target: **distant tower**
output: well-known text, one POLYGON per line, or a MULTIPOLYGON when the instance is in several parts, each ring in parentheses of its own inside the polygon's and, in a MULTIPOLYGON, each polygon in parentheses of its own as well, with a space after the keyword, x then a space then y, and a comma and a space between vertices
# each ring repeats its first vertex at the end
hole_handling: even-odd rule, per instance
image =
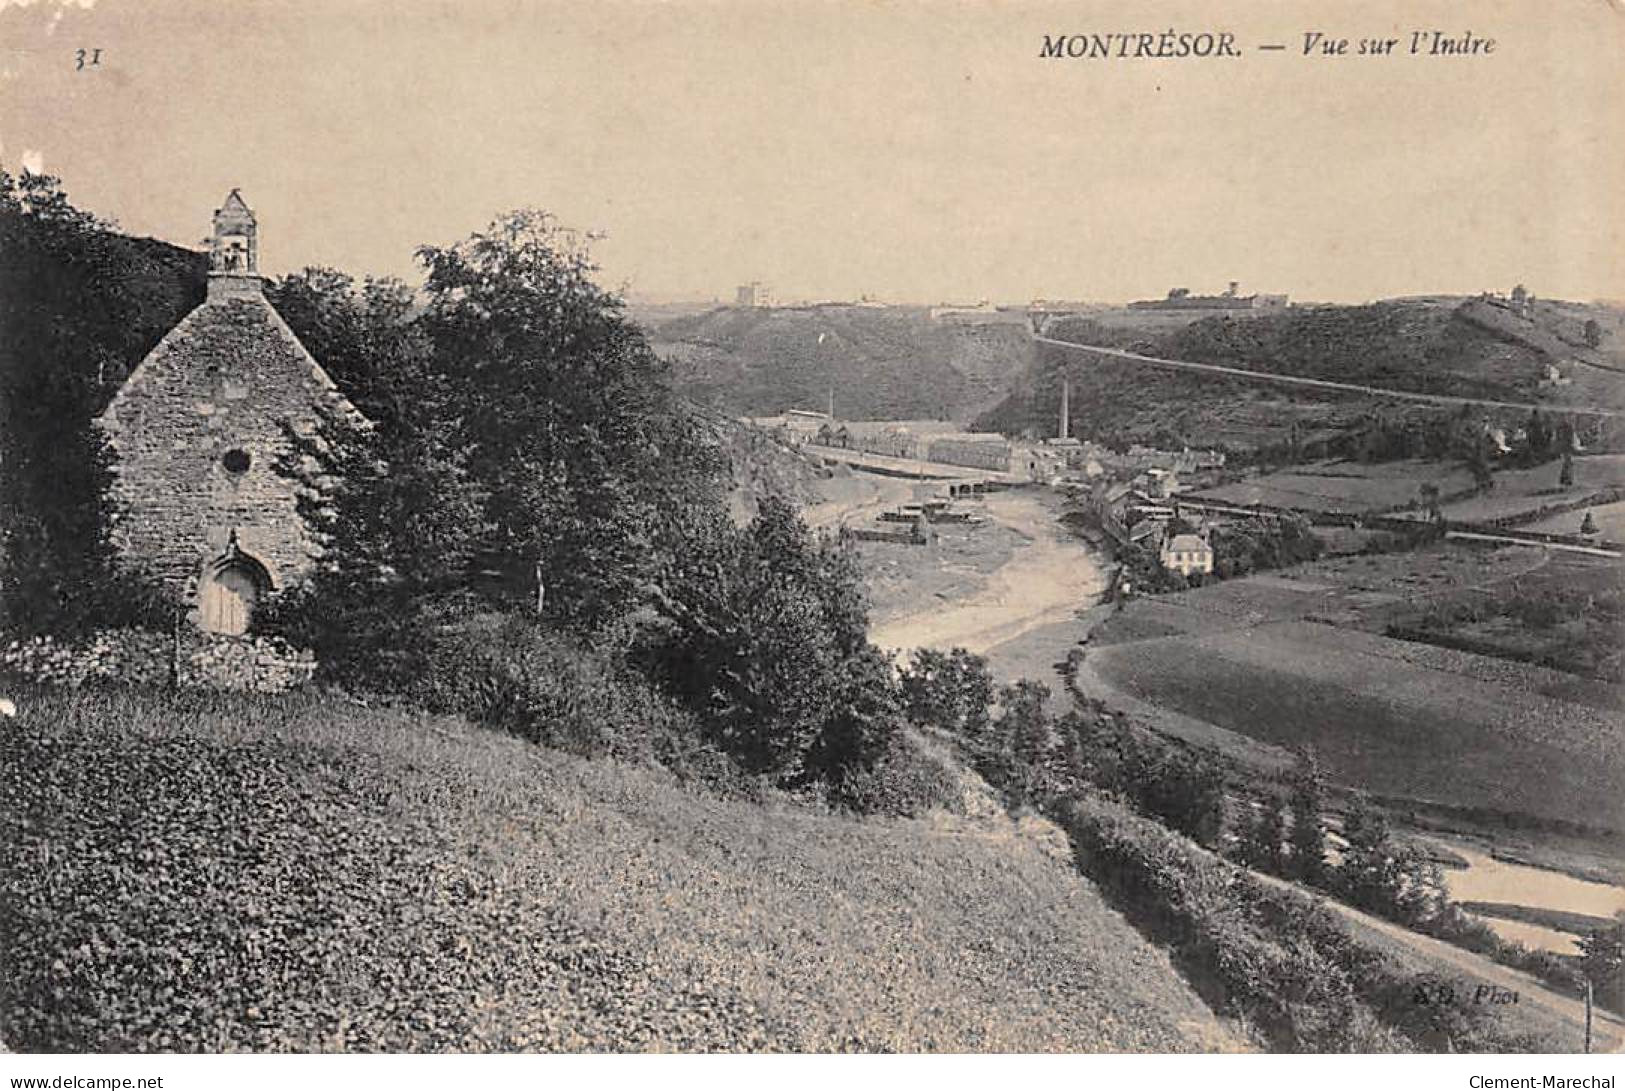
POLYGON ((1063 376, 1059 417, 1058 438, 1063 439, 1069 438, 1070 395, 1070 379, 1069 374, 1063 372, 1063 376))
POLYGON ((258 274, 257 223, 253 213, 234 187, 221 207, 214 211, 210 256, 208 296, 210 301, 261 292, 262 283, 258 274))

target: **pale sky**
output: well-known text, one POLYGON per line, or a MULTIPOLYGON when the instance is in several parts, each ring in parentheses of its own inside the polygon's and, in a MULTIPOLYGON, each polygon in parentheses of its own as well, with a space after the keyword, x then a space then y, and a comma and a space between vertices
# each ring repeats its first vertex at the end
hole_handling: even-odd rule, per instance
POLYGON ((607 282, 644 294, 731 297, 734 284, 760 279, 783 297, 912 300, 1140 299, 1180 286, 1216 292, 1228 281, 1301 299, 1346 300, 1527 285, 1537 296, 1625 299, 1625 10, 1607 0, 1410 2, 887 2, 847 0, 560 0, 276 0, 0 0, 0 161, 15 174, 25 162, 62 177, 75 203, 118 221, 127 231, 197 246, 225 192, 237 185, 258 215, 265 272, 326 263, 357 273, 410 274, 416 244, 453 242, 521 204, 547 208, 569 226, 608 234, 595 248, 607 282), (1204 59, 1041 59, 1043 35, 1162 31, 1234 33, 1242 56, 1204 59), (1401 56, 1304 57, 1303 34, 1316 29, 1333 38, 1398 37, 1401 56), (1412 29, 1495 38, 1488 57, 1408 56, 1412 29), (101 49, 100 62, 77 71, 78 49, 101 49))

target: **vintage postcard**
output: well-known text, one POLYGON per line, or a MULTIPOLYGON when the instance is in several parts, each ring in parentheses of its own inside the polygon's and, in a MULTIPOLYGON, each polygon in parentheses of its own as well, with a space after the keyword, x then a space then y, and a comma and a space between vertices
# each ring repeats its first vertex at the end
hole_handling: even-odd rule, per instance
POLYGON ((1594 1059, 1625 1043, 1625 10, 1614 0, 1222 3, 1018 0, 0 0, 0 1070, 18 1086, 157 1086, 178 1067, 46 1067, 38 1055, 469 1053, 1575 1054, 1472 1069, 1473 1087, 1613 1087, 1594 1059))

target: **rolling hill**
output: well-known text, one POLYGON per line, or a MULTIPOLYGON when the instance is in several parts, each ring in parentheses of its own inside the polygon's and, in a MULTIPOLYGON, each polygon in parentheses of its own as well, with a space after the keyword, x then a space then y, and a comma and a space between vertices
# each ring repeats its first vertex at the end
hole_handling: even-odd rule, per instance
MULTIPOLYGON (((1605 353, 1576 344, 1574 315, 1555 305, 1536 306, 1528 319, 1481 300, 1395 300, 1354 307, 1308 307, 1257 315, 1215 315, 1171 325, 1164 316, 1137 322, 1132 312, 1111 317, 1080 315, 1054 320, 1047 332, 1050 338, 1180 360, 1421 393, 1539 403, 1558 409, 1580 404, 1621 405, 1625 392, 1605 353), (1547 365, 1557 365, 1568 381, 1560 387, 1544 384, 1547 365)), ((1053 434, 1062 372, 1072 375, 1072 432, 1080 436, 1164 446, 1225 446, 1243 451, 1282 442, 1295 430, 1303 443, 1337 437, 1377 410, 1391 417, 1433 415, 1440 411, 1351 393, 1282 388, 1245 380, 1085 359, 1054 346, 1041 346, 1031 368, 1009 398, 981 418, 978 425, 1013 432, 1029 428, 1053 434)))

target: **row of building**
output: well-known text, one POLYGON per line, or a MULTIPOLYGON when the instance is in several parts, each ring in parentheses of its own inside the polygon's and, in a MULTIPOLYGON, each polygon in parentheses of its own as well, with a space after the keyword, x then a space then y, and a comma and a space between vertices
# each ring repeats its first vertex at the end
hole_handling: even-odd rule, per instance
POLYGON ((1173 452, 1137 444, 1122 452, 1094 442, 1067 437, 1038 440, 1014 440, 995 432, 943 431, 937 422, 841 422, 826 413, 808 410, 791 410, 778 417, 757 419, 752 422, 794 445, 812 444, 895 458, 922 461, 1021 475, 1032 481, 1051 484, 1102 479, 1134 480, 1150 491, 1165 498, 1185 487, 1199 487, 1224 468, 1226 457, 1222 451, 1185 449, 1173 452))
POLYGON ((1100 526, 1120 547, 1135 546, 1154 548, 1163 567, 1186 576, 1212 573, 1214 564, 1214 553, 1205 524, 1197 523, 1194 531, 1172 529, 1177 518, 1189 525, 1189 520, 1181 519, 1177 498, 1155 495, 1135 483, 1123 482, 1108 485, 1101 482, 1090 491, 1087 502, 1100 526))
POLYGON ((1019 472, 1018 463, 1022 457, 1015 444, 999 433, 962 432, 921 434, 899 425, 865 427, 860 423, 825 421, 808 441, 821 446, 833 447, 896 458, 935 462, 951 465, 1001 472, 1019 472))

